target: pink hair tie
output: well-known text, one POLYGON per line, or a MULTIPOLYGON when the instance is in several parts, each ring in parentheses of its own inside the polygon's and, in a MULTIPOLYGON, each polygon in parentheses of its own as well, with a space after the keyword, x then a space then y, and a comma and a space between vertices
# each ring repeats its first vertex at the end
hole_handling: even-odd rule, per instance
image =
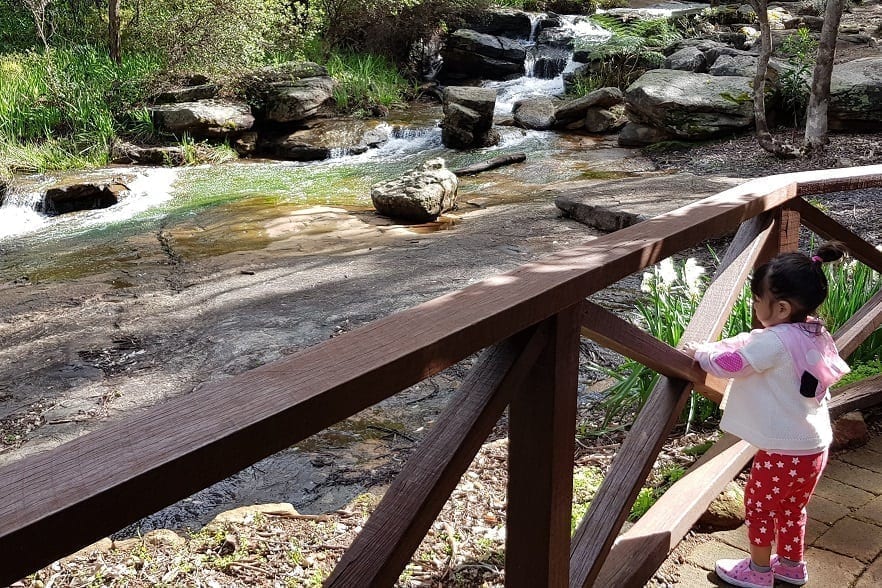
POLYGON ((822 263, 825 261, 819 256, 815 255, 811 257, 811 261, 814 263, 822 263))

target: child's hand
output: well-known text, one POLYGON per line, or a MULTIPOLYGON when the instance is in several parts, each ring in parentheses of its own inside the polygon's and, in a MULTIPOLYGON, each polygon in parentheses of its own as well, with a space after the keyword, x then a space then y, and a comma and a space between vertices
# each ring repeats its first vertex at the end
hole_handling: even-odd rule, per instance
POLYGON ((696 352, 701 348, 701 343, 693 341, 690 341, 685 344, 682 350, 685 354, 694 359, 696 352))

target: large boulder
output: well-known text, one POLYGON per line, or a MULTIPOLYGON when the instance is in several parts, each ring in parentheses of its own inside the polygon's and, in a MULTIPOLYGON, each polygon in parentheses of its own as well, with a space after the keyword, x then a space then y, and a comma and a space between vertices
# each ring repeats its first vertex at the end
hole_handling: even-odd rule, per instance
POLYGON ((496 98, 496 89, 462 86, 449 86, 444 90, 443 103, 444 118, 442 122, 442 141, 445 146, 459 149, 475 147, 487 147, 499 142, 499 134, 492 129, 496 98))
POLYGON ((757 55, 719 55, 707 72, 711 75, 718 76, 734 76, 749 77, 754 76, 757 70, 757 55))
POLYGON ((753 123, 753 112, 751 79, 746 77, 718 76, 663 69, 647 71, 625 91, 626 108, 629 119, 633 122, 661 129, 672 135, 684 139, 706 139, 750 127, 753 123))
POLYGON ((312 62, 287 62, 277 65, 264 67, 250 72, 241 78, 240 83, 245 89, 249 102, 254 105, 260 118, 279 123, 300 122, 312 117, 333 115, 335 103, 333 96, 336 83, 328 74, 327 69, 312 62))
POLYGON ((859 130, 865 132, 872 130, 882 130, 882 56, 873 56, 835 65, 832 74, 828 115, 829 128, 835 130, 859 130))
POLYGON ((530 15, 522 10, 510 9, 491 9, 479 13, 469 21, 469 28, 477 32, 491 35, 495 35, 517 39, 529 39, 532 33, 532 23, 530 15))
POLYGON ((551 129, 554 123, 555 103, 550 97, 541 97, 520 100, 514 103, 512 110, 514 121, 516 125, 523 128, 539 130, 547 130, 551 129))
POLYGON ((165 165, 183 165, 185 161, 184 149, 180 146, 155 146, 143 147, 122 140, 114 142, 111 146, 110 154, 111 162, 115 164, 165 165))
POLYGON ((36 206, 36 210, 50 216, 54 216, 84 210, 103 209, 118 203, 118 195, 128 187, 118 182, 108 183, 77 183, 51 188, 46 191, 42 199, 36 206))
POLYGON ((575 121, 583 120, 590 109, 606 109, 622 103, 624 99, 623 93, 617 87, 604 87, 572 100, 567 101, 559 106, 554 113, 555 127, 564 127, 575 121))
POLYGON ((338 154, 357 154, 362 153, 387 141, 388 137, 387 127, 378 125, 375 121, 368 121, 356 119, 315 119, 307 123, 305 127, 292 132, 261 137, 257 146, 258 151, 278 158, 299 161, 323 160, 338 154))
POLYGON ((214 98, 218 96, 219 86, 215 84, 207 83, 197 85, 178 88, 174 88, 158 92, 149 99, 150 102, 156 104, 171 103, 190 102, 214 98))
POLYGON ((526 52, 524 48, 510 39, 480 33, 467 29, 459 29, 448 38, 446 46, 442 53, 444 63, 440 74, 446 79, 487 79, 500 80, 513 79, 523 75, 526 56, 526 52))
POLYGON ((217 99, 148 106, 147 109, 155 126, 158 130, 179 135, 186 134, 196 138, 223 138, 249 129, 253 126, 255 119, 248 104, 241 102, 217 99))
POLYGON ((427 161, 419 167, 409 171, 397 179, 372 185, 371 198, 376 211, 382 215, 415 222, 428 222, 434 220, 442 213, 455 208, 458 184, 457 176, 446 168, 443 158, 435 158, 427 161))

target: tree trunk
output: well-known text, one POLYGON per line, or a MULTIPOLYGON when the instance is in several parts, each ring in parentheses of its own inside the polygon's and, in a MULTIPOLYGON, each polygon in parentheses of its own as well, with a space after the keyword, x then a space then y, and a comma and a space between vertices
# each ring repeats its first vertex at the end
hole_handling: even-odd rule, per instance
POLYGON ((118 65, 121 64, 121 52, 120 17, 119 13, 120 5, 120 0, 108 0, 108 32, 109 52, 111 60, 118 65))
POLYGON ((804 145, 806 150, 816 149, 827 143, 828 119, 828 109, 833 63, 835 55, 836 41, 843 8, 844 0, 827 0, 824 21, 819 41, 818 51, 811 86, 811 93, 807 109, 804 145))
POLYGON ((515 153, 496 157, 486 161, 474 164, 451 171, 456 175, 464 175, 475 174, 503 166, 522 162, 526 160, 526 153, 515 153))
POLYGON ((757 62, 757 68, 754 80, 754 110, 756 134, 759 145, 765 150, 779 158, 791 158, 799 156, 801 152, 789 144, 783 144, 776 140, 770 133, 766 117, 765 104, 765 84, 768 64, 772 50, 772 46, 767 0, 750 0, 750 4, 756 12, 760 26, 760 33, 761 47, 757 62))

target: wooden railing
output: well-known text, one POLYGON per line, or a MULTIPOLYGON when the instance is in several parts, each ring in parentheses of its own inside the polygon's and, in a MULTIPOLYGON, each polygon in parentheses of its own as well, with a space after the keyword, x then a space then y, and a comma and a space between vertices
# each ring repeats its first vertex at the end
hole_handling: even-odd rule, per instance
MULTIPOLYGON (((483 349, 483 353, 436 423, 419 445, 327 582, 329 586, 389 586, 395 582, 502 412, 509 408, 509 471, 506 532, 506 585, 511 586, 638 586, 647 580, 718 492, 747 464, 753 452, 746 443, 724 436, 636 525, 617 538, 624 519, 692 389, 718 401, 727 383, 705 376, 685 354, 657 340, 586 299, 590 295, 673 254, 714 238, 738 231, 682 340, 703 341, 717 337, 751 268, 779 252, 796 249, 800 223, 824 237, 842 240, 856 259, 882 272, 882 253, 801 198, 807 195, 882 186, 882 166, 773 176, 754 181, 375 322, 291 356, 166 402, 48 451, 0 467, 0 585, 8 583, 320 431, 483 349), (663 374, 614 459, 603 484, 573 537, 570 531, 579 341, 582 334, 635 359, 663 374)), ((878 294, 835 334, 840 350, 849 353, 882 322, 882 294, 878 294)), ((832 401, 834 413, 878 402, 874 386, 856 386, 832 401)))

